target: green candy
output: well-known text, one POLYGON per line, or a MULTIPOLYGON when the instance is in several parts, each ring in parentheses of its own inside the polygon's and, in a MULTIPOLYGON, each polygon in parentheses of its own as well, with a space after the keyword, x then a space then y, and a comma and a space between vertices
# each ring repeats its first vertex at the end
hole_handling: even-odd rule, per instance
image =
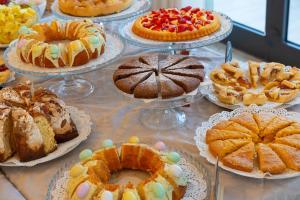
POLYGON ((90 158, 91 157, 93 153, 92 150, 88 149, 86 149, 82 151, 79 155, 80 160, 83 161, 90 158))
POLYGON ((100 42, 98 37, 94 36, 90 36, 89 40, 92 44, 96 44, 96 45, 100 43, 98 42, 100 42))
POLYGON ((56 45, 50 45, 50 52, 51 56, 53 59, 57 59, 58 58, 59 50, 58 46, 56 45))
POLYGON ((106 148, 114 146, 113 145, 113 141, 109 139, 107 139, 102 142, 102 147, 106 148))
POLYGON ((19 30, 19 34, 22 34, 23 35, 32 33, 32 30, 26 26, 21 26, 19 30))
POLYGON ((157 198, 163 198, 166 192, 162 184, 160 183, 153 183, 152 186, 152 190, 154 194, 157 198))
POLYGON ((179 162, 181 158, 179 154, 176 152, 169 152, 167 155, 167 159, 173 163, 178 163, 179 162))

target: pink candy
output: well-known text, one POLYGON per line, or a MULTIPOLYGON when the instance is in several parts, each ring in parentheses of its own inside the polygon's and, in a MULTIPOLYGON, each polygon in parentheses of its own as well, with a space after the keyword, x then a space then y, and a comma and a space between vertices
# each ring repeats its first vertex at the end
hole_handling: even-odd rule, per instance
POLYGON ((154 145, 155 149, 160 150, 158 151, 163 151, 167 149, 165 148, 167 148, 165 143, 161 141, 158 142, 154 145))
POLYGON ((90 186, 88 182, 83 182, 85 183, 81 183, 78 187, 76 191, 76 193, 78 197, 78 198, 82 199, 87 195, 90 188, 90 186))
POLYGON ((22 40, 18 41, 17 46, 17 48, 21 48, 25 45, 26 41, 24 39, 20 39, 22 40))

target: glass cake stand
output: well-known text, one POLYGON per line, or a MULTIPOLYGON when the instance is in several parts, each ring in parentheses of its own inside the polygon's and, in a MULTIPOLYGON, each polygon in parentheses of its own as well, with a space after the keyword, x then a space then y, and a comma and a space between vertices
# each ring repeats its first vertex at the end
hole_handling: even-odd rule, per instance
POLYGON ((113 14, 104 16, 92 17, 79 17, 66 14, 60 11, 58 4, 58 0, 56 0, 52 5, 51 9, 54 16, 60 19, 68 20, 81 19, 90 19, 94 21, 95 22, 103 22, 103 23, 107 22, 111 24, 110 22, 122 20, 137 16, 147 11, 151 8, 152 2, 151 0, 133 0, 133 1, 132 5, 128 8, 118 13, 113 14))
POLYGON ((12 42, 9 46, 4 53, 4 59, 7 66, 13 71, 19 74, 30 77, 55 78, 63 77, 64 79, 53 84, 51 84, 50 89, 62 98, 70 100, 73 99, 78 99, 89 95, 95 90, 93 85, 90 81, 74 76, 81 74, 89 72, 108 66, 117 60, 121 57, 123 53, 125 48, 125 44, 122 38, 115 34, 107 32, 106 35, 107 42, 106 40, 105 52, 99 58, 89 61, 87 64, 75 67, 63 68, 43 68, 35 66, 29 63, 23 63, 19 57, 16 53, 16 41, 12 42))
POLYGON ((135 20, 136 19, 131 19, 127 21, 119 27, 119 33, 123 39, 127 40, 130 43, 137 46, 150 49, 169 50, 176 50, 191 49, 198 48, 212 44, 220 41, 228 37, 232 31, 233 25, 232 20, 226 15, 221 13, 213 12, 217 16, 219 17, 221 24, 221 28, 216 32, 208 36, 202 37, 198 39, 188 41, 176 42, 169 42, 157 41, 149 39, 141 38, 143 37, 138 36, 132 32, 132 26, 135 20))
MULTIPOLYGON (((200 162, 198 157, 191 156, 191 154, 187 152, 177 148, 170 146, 169 151, 176 151, 183 157, 178 164, 183 170, 184 173, 188 180, 186 192, 182 200, 209 200, 211 192, 211 175, 208 169, 200 162)), ((47 193, 46 200, 68 200, 66 187, 68 179, 68 171, 72 165, 76 164, 76 161, 72 161, 64 164, 56 173, 52 178, 49 184, 47 193)), ((129 180, 134 184, 136 184, 143 180, 144 178, 150 176, 145 173, 142 179, 140 175, 144 172, 138 172, 134 170, 125 170, 117 179, 117 183, 122 184, 126 184, 129 180)), ((114 179, 113 175, 111 179, 114 179)))

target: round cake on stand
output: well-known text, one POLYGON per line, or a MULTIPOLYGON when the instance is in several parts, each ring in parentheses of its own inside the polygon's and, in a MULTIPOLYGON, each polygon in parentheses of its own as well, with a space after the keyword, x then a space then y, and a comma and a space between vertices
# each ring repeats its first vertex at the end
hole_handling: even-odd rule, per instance
POLYGON ((17 73, 22 74, 26 76, 50 78, 63 77, 63 80, 51 85, 50 89, 64 99, 76 99, 88 96, 93 92, 94 87, 90 81, 74 76, 93 71, 105 67, 119 59, 125 47, 123 40, 115 34, 104 32, 102 25, 96 24, 86 20, 61 22, 55 21, 35 25, 32 29, 24 28, 23 33, 19 39, 10 44, 9 48, 5 52, 4 56, 5 62, 9 68, 17 73), (76 25, 80 28, 73 29, 76 25), (66 25, 69 28, 65 29, 66 25))

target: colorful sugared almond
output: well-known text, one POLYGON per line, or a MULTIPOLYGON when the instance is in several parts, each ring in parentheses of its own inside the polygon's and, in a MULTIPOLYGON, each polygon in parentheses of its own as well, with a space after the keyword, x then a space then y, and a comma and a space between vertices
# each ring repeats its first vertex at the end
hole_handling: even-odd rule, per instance
POLYGON ((219 20, 217 16, 210 11, 203 10, 199 8, 193 8, 190 6, 180 9, 175 8, 161 9, 153 11, 144 16, 139 17, 133 24, 132 31, 137 35, 141 37, 154 40, 165 41, 183 41, 195 39, 205 36, 209 35, 215 32, 219 29, 221 25, 219 20))

